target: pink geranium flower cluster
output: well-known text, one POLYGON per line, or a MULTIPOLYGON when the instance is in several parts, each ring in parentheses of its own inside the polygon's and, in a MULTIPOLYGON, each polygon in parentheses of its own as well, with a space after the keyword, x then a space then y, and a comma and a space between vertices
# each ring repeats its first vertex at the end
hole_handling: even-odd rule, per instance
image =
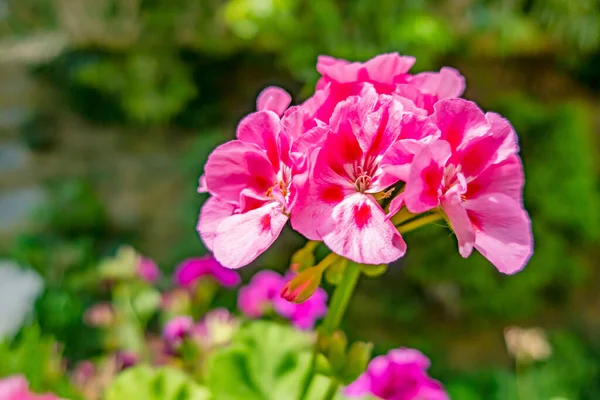
POLYGON ((386 53, 364 63, 353 63, 328 57, 319 57, 317 69, 322 75, 314 95, 302 104, 290 107, 291 97, 280 88, 268 88, 259 95, 256 112, 243 119, 237 128, 237 138, 216 148, 207 161, 198 191, 211 194, 200 214, 198 229, 202 239, 220 263, 229 268, 239 268, 251 262, 274 242, 289 219, 293 228, 311 240, 322 241, 334 252, 359 264, 388 264, 406 254, 406 246, 393 217, 398 212, 413 214, 439 213, 457 236, 460 255, 467 258, 475 247, 503 273, 514 273, 523 268, 532 253, 533 244, 530 221, 522 203, 523 169, 518 154, 517 136, 509 122, 495 113, 485 113, 474 103, 460 98, 465 88, 464 78, 453 68, 443 68, 438 72, 409 74, 415 58, 386 53))
POLYGON ((280 316, 290 320, 293 325, 299 329, 309 329, 313 328, 317 320, 325 316, 327 312, 327 293, 322 288, 318 288, 312 296, 307 300, 299 304, 293 303, 285 299, 280 295, 285 285, 291 278, 283 276, 274 271, 266 270, 258 273, 253 277, 249 284, 241 288, 239 292, 238 303, 238 307, 247 317, 254 318, 259 318, 269 311, 273 311, 280 316))

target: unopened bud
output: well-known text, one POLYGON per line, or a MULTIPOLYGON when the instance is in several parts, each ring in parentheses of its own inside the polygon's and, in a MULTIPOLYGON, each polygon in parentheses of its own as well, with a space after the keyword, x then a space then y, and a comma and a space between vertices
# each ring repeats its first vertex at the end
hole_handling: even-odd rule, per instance
POLYGON ((366 276, 371 277, 378 277, 385 273, 387 270, 388 265, 386 264, 372 265, 363 265, 365 264, 361 265, 361 270, 366 276))
POLYGON ((340 257, 327 268, 325 272, 325 278, 327 282, 333 285, 338 285, 341 281, 343 277, 345 269, 348 263, 347 259, 340 257))
POLYGON ((295 272, 301 272, 315 265, 316 261, 314 254, 314 251, 317 246, 319 242, 315 241, 309 241, 304 247, 299 250, 295 252, 291 259, 291 263, 290 268, 295 272))
POLYGON ((354 381, 366 370, 372 354, 373 344, 365 342, 355 342, 350 347, 346 359, 346 365, 343 376, 343 380, 344 384, 348 384, 354 381))
POLYGON ((288 301, 296 303, 302 303, 311 297, 319 287, 322 277, 322 270, 316 267, 312 267, 303 271, 297 275, 291 280, 285 284, 281 293, 281 296, 288 301))
POLYGON ((346 350, 348 343, 347 339, 344 333, 338 330, 333 333, 330 340, 330 344, 327 353, 328 359, 334 371, 338 372, 343 370, 346 363, 346 350))

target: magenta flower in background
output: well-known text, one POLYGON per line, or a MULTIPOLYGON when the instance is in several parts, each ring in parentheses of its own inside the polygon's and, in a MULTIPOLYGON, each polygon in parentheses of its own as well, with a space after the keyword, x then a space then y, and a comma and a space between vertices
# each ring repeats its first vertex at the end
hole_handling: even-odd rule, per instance
POLYGON ((115 359, 118 370, 121 371, 132 367, 136 365, 140 362, 140 357, 136 354, 130 351, 124 350, 115 353, 115 359))
POLYGON ((361 375, 358 379, 346 388, 345 394, 350 397, 359 397, 372 395, 384 400, 450 400, 440 383, 427 375, 427 370, 430 364, 429 359, 417 350, 403 348, 390 351, 387 355, 374 358, 369 364, 366 372, 361 375))
POLYGON ((188 288, 194 285, 198 279, 207 276, 212 276, 222 287, 231 288, 237 286, 241 281, 238 273, 222 266, 214 257, 208 255, 203 257, 186 259, 179 264, 174 275, 174 280, 177 285, 188 288))
POLYGON ((61 400, 58 396, 51 394, 34 394, 29 391, 29 385, 25 377, 21 376, 12 376, 7 378, 0 380, 0 400, 61 400))
POLYGON ((485 114, 473 103, 462 99, 449 99, 437 103, 431 119, 441 131, 440 138, 423 148, 412 162, 403 197, 409 212, 420 213, 439 207, 443 210, 458 240, 460 255, 468 257, 474 247, 491 262, 500 272, 511 274, 519 271, 525 266, 533 251, 533 241, 529 216, 523 207, 522 195, 524 180, 522 164, 518 156, 517 136, 509 122, 493 112, 485 114))
POLYGON ((281 288, 283 287, 282 276, 275 271, 265 270, 259 272, 252 277, 251 281, 247 285, 240 288, 238 298, 238 308, 247 316, 251 318, 258 318, 264 315, 272 306, 274 299, 280 295, 281 288))
POLYGON ((163 337, 167 342, 173 346, 178 346, 191 332, 194 326, 194 322, 192 318, 188 316, 178 316, 168 321, 163 329, 163 337))
POLYGON ((318 288, 316 292, 305 302, 298 304, 288 301, 281 297, 281 292, 286 283, 292 278, 289 276, 285 277, 274 271, 267 270, 258 272, 248 284, 240 289, 238 299, 238 308, 247 316, 251 318, 258 318, 264 315, 267 311, 271 309, 281 316, 287 319, 296 327, 300 329, 311 329, 319 318, 324 317, 327 312, 327 294, 322 288, 318 288))
POLYGON ((160 277, 160 271, 157 265, 152 259, 140 256, 138 259, 137 269, 137 273, 139 277, 148 282, 153 283, 157 281, 160 277))

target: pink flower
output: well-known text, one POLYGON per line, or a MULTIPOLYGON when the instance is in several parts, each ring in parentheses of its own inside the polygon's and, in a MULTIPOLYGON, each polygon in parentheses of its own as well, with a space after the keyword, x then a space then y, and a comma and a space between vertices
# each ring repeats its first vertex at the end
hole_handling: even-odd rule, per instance
POLYGON ((379 204, 375 196, 385 196, 384 191, 408 175, 409 165, 415 152, 439 134, 438 129, 424 116, 406 111, 403 105, 391 96, 377 94, 372 86, 361 96, 352 96, 338 105, 333 114, 323 146, 312 154, 312 163, 306 192, 292 213, 292 227, 311 240, 322 240, 332 251, 356 262, 368 264, 389 263, 404 255, 406 246, 402 238, 379 204))
POLYGON ((238 308, 247 316, 251 318, 258 318, 264 315, 267 311, 271 309, 281 316, 291 321, 293 325, 300 329, 311 329, 317 320, 323 317, 327 312, 327 294, 322 288, 318 288, 316 292, 309 299, 302 303, 298 304, 289 302, 281 297, 280 294, 284 286, 291 278, 282 276, 276 272, 272 271, 261 271, 254 276, 248 285, 241 288, 239 293, 238 304, 238 308))
POLYGON ((26 379, 22 376, 13 376, 0 380, 0 400, 60 400, 60 398, 52 394, 47 394, 37 395, 29 391, 29 385, 26 379))
POLYGON ((244 286, 239 290, 238 303, 238 308, 247 316, 251 318, 259 318, 265 314, 272 305, 274 300, 278 297, 283 286, 282 276, 274 271, 266 270, 261 271, 254 275, 248 285, 244 286))
POLYGON ((403 348, 390 351, 387 355, 374 358, 369 364, 367 371, 354 382, 346 388, 345 395, 352 397, 358 397, 372 395, 385 400, 449 400, 449 396, 445 392, 441 384, 427 375, 427 370, 430 364, 429 360, 423 354, 416 350, 403 348))
POLYGON ((331 116, 337 104, 350 96, 361 95, 365 89, 365 84, 372 85, 379 94, 386 94, 393 95, 407 107, 411 105, 431 114, 433 103, 446 98, 459 97, 463 93, 465 86, 465 80, 456 70, 446 67, 437 72, 427 72, 415 75, 408 74, 415 61, 415 57, 401 56, 397 53, 390 53, 377 56, 365 63, 351 62, 326 56, 320 56, 317 65, 317 70, 323 75, 317 84, 315 95, 307 100, 303 105, 311 114, 312 118, 328 123, 331 116))
POLYGON ((238 273, 224 267, 211 255, 198 258, 190 258, 183 261, 178 265, 174 275, 174 280, 177 285, 188 288, 193 286, 198 279, 207 276, 213 277, 218 283, 224 287, 231 288, 240 284, 240 278, 238 273))
POLYGON ((130 351, 123 350, 119 351, 115 354, 115 360, 118 370, 121 371, 134 366, 139 363, 140 357, 136 354, 130 351))
POLYGON ((308 150, 321 140, 318 126, 311 132, 304 132, 303 128, 298 126, 302 120, 297 114, 303 111, 297 107, 288 110, 282 121, 274 112, 267 110, 251 114, 241 121, 237 130, 237 140, 230 141, 216 148, 210 156, 205 167, 206 188, 211 195, 202 208, 197 228, 203 241, 222 265, 228 268, 239 268, 253 261, 276 240, 287 221, 306 177, 308 150))
POLYGON ((194 323, 192 318, 187 316, 178 316, 168 321, 163 330, 163 338, 169 343, 174 346, 176 346, 180 344, 182 340, 188 336, 192 330, 194 323))
POLYGON ((289 106, 292 100, 290 95, 284 90, 278 87, 271 86, 264 89, 259 95, 257 99, 257 111, 263 111, 268 110, 273 112, 281 117, 289 106))
POLYGON ((468 257, 474 247, 496 266, 499 271, 508 274, 515 273, 523 268, 532 254, 533 244, 530 220, 522 205, 522 192, 524 181, 522 165, 518 156, 517 137, 509 122, 493 112, 484 114, 474 103, 460 99, 449 99, 437 103, 431 119, 441 131, 441 138, 424 147, 413 160, 403 197, 409 212, 420 213, 440 207, 449 221, 458 239, 460 255, 468 257))
POLYGON ((150 283, 157 281, 160 277, 160 271, 156 263, 152 259, 144 257, 139 257, 137 267, 137 273, 139 277, 146 281, 150 283))

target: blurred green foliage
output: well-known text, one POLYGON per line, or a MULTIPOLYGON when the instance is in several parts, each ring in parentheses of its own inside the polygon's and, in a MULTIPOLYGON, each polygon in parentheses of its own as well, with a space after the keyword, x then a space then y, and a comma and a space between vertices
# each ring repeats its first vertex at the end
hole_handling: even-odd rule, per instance
POLYGON ((19 336, 12 341, 7 339, 0 342, 0 377, 17 374, 25 376, 29 382, 31 389, 37 392, 52 391, 60 396, 74 400, 79 398, 77 392, 72 386, 64 372, 64 367, 59 344, 53 339, 43 334, 38 326, 34 326, 23 329, 19 336))

